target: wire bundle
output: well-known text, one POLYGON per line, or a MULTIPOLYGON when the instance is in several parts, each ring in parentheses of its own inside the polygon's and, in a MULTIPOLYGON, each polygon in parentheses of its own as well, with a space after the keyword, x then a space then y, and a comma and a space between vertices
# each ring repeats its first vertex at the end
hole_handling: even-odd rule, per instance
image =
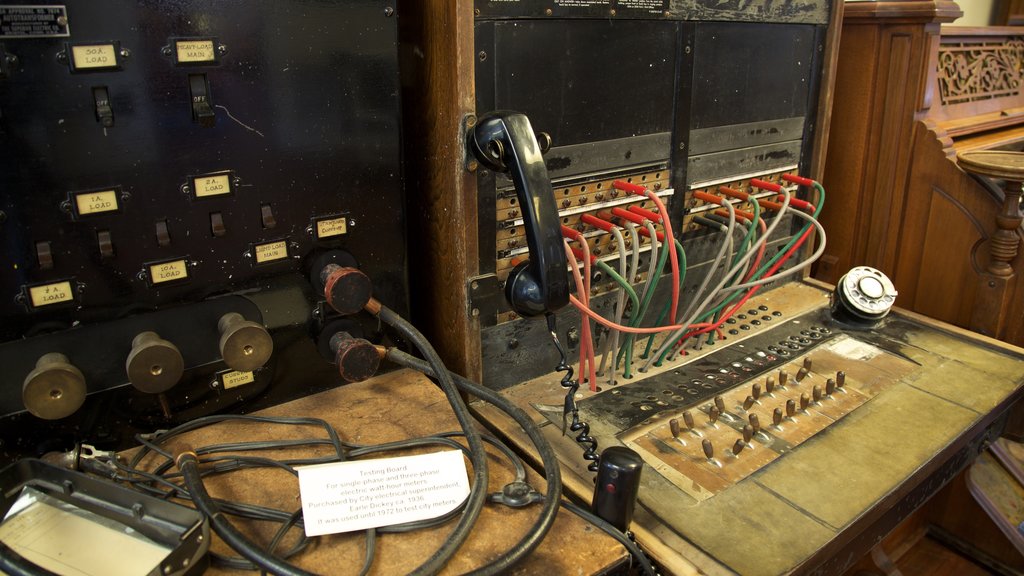
MULTIPOLYGON (((709 341, 721 335, 721 326, 765 285, 798 272, 811 265, 824 252, 825 234, 817 219, 825 200, 825 191, 818 182, 797 176, 783 175, 783 180, 816 191, 814 203, 793 197, 790 190, 780 185, 756 179, 750 181, 752 188, 775 193, 774 201, 724 186, 718 188, 723 197, 694 191, 694 197, 720 207, 695 218, 696 222, 718 232, 723 237, 708 272, 684 304, 680 298, 686 275, 686 256, 682 246, 672 235, 673 227, 667 210, 659 197, 648 189, 628 182, 614 181, 615 188, 645 197, 655 204, 656 212, 631 205, 628 210, 614 208, 610 213, 584 214, 581 221, 613 235, 619 249, 620 274, 608 274, 610 267, 589 255, 583 233, 563 226, 566 238, 565 247, 576 289, 570 300, 582 316, 581 368, 584 354, 593 354, 594 344, 586 341, 586 335, 592 335, 591 320, 609 330, 603 344, 603 358, 597 375, 602 375, 610 355, 615 357, 608 383, 615 384, 615 370, 621 365, 623 378, 631 378, 635 335, 649 335, 646 346, 640 357, 645 360, 640 372, 661 364, 691 339, 706 335, 709 341), (590 306, 590 265, 603 269, 619 286, 618 300, 611 318, 603 317, 590 306), (766 261, 767 246, 787 214, 803 220, 802 226, 789 242, 766 261), (671 268, 672 284, 671 296, 651 326, 647 326, 650 304, 667 262, 671 268), (637 232, 649 236, 651 249, 646 279, 636 291, 629 281, 639 277, 637 232), (817 248, 810 256, 780 271, 815 232, 821 236, 817 248), (627 266, 621 227, 633 236, 633 266, 627 266), (737 210, 735 202, 751 204, 751 211, 737 210), (762 210, 776 213, 768 223, 762 210), (578 241, 581 249, 575 249, 568 243, 570 239, 578 241), (626 334, 623 345, 619 346, 619 332, 626 334), (658 334, 664 335, 656 348, 653 343, 658 334), (581 274, 579 258, 584 258, 581 274)), ((590 377, 591 390, 596 391, 595 379, 590 377)), ((585 360, 593 367, 593 355, 585 360)))
MULTIPOLYGON (((111 459, 111 477, 161 497, 191 500, 210 520, 215 532, 242 557, 213 554, 215 563, 228 567, 259 570, 276 574, 303 575, 311 574, 288 561, 310 547, 314 540, 301 535, 288 547, 282 546, 290 530, 303 528, 302 510, 281 510, 260 505, 213 498, 205 489, 204 478, 239 470, 257 468, 276 469, 297 476, 297 466, 343 461, 420 447, 439 446, 458 449, 467 455, 473 468, 470 496, 454 511, 437 518, 365 531, 366 552, 360 574, 366 574, 373 564, 377 534, 406 532, 458 520, 444 544, 411 574, 434 574, 440 571, 468 537, 486 500, 502 502, 500 493, 488 495, 487 453, 483 450, 483 441, 495 445, 516 471, 514 483, 525 484, 525 467, 510 449, 494 437, 480 433, 470 418, 461 394, 471 395, 496 406, 521 426, 540 456, 547 484, 543 496, 531 490, 532 502, 542 502, 532 529, 504 553, 471 573, 479 575, 502 574, 534 550, 550 530, 562 502, 559 466, 553 450, 529 415, 499 394, 447 371, 425 338, 397 314, 372 299, 366 308, 418 347, 426 362, 394 348, 385 350, 385 359, 433 377, 446 395, 463 430, 375 445, 363 445, 345 441, 327 421, 315 418, 294 418, 247 415, 222 415, 199 418, 170 430, 135 437, 142 448, 129 460, 111 459), (178 451, 171 447, 181 435, 208 425, 233 421, 319 430, 321 432, 296 439, 229 442, 178 451), (279 526, 269 544, 257 544, 237 530, 228 517, 273 523, 279 526), (267 457, 271 450, 311 450, 313 454, 288 458, 267 457), (151 457, 157 458, 157 464, 142 465, 151 457), (452 439, 464 437, 466 445, 452 439)), ((629 541, 623 543, 638 557, 645 570, 654 574, 648 562, 629 541)), ((572 510, 607 531, 600 519, 582 510, 572 510)), ((612 528, 610 533, 622 542, 623 536, 612 528)))

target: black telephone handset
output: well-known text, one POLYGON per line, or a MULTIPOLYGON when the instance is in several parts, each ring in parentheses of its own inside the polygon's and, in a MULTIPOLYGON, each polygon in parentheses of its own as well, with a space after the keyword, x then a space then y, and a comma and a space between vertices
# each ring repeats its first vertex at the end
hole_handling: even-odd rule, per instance
POLYGON ((563 247, 559 216, 540 145, 527 117, 520 113, 509 111, 495 111, 480 116, 475 127, 467 135, 467 147, 483 166, 497 172, 509 173, 515 187, 527 237, 530 259, 515 266, 506 280, 505 295, 513 310, 518 314, 525 317, 555 312, 569 303, 569 285, 566 256, 563 247))

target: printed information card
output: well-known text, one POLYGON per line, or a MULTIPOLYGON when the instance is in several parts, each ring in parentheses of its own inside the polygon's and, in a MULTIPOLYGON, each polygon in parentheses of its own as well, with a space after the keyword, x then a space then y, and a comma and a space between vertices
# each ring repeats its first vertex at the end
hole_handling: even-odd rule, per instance
POLYGON ((422 455, 333 463, 298 468, 300 490, 306 536, 312 536, 353 531, 438 517, 453 510, 465 500, 470 491, 465 462, 461 451, 452 450, 422 455))

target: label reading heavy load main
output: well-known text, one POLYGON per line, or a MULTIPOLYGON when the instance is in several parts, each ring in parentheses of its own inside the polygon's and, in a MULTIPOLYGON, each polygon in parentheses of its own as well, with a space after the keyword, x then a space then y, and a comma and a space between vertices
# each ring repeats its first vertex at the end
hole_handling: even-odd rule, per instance
POLYGON ((8 5, 0 7, 0 38, 5 39, 59 37, 69 37, 69 30, 66 9, 64 5, 8 5))

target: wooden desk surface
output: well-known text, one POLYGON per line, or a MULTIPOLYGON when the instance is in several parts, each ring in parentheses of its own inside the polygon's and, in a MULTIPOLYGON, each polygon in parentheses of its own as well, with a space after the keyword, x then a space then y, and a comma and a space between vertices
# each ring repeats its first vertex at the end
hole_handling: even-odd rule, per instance
MULTIPOLYGON (((878 330, 847 331, 836 325, 832 330, 871 344, 874 355, 858 358, 854 349, 844 366, 855 386, 878 389, 866 403, 841 417, 799 445, 785 448, 776 459, 707 498, 694 497, 693 486, 680 487, 680 475, 665 474, 660 459, 645 467, 633 529, 641 545, 672 574, 709 573, 773 574, 813 571, 836 572, 871 545, 971 460, 982 446, 985 430, 1021 395, 1024 382, 1024 350, 903 312, 893 313, 878 330), (904 366, 883 381, 857 382, 858 362, 876 367, 887 362, 904 366)), ((503 392, 545 425, 544 431, 558 453, 567 489, 587 498, 592 490, 592 474, 586 471, 579 446, 536 407, 562 403, 556 377, 524 383, 503 392)), ((630 441, 640 429, 661 425, 685 408, 707 421, 699 411, 710 402, 705 399, 690 406, 650 408, 643 423, 625 431, 613 424, 630 410, 606 402, 584 414, 587 399, 602 397, 636 400, 627 389, 644 381, 637 378, 597 395, 581 389, 581 412, 602 448, 630 441)), ((828 305, 827 292, 804 284, 791 284, 765 294, 751 306, 764 302, 785 312, 785 322, 807 322, 804 314, 828 305)), ((706 348, 686 361, 667 364, 658 374, 677 374, 675 382, 687 380, 681 369, 689 364, 715 373, 706 348)), ((483 404, 473 406, 479 417, 502 429, 509 421, 483 404)), ((724 396, 766 379, 755 371, 724 396)), ((743 344, 751 354, 753 340, 732 340, 715 354, 743 344)), ((520 433, 510 429, 505 432, 522 449, 529 450, 520 433)), ((792 375, 802 360, 795 354, 786 365, 792 375)), ((823 346, 808 351, 810 357, 820 356, 823 346)), ((722 450, 722 461, 728 466, 731 456, 722 450)), ((769 449, 755 442, 752 452, 769 449)), ((746 451, 738 460, 751 457, 746 451)))
MULTIPOLYGON (((316 417, 330 422, 345 441, 362 444, 374 444, 457 430, 459 426, 441 391, 423 376, 405 369, 263 410, 259 415, 316 417)), ((624 548, 604 533, 562 509, 543 543, 511 574, 595 574, 626 559, 624 548)), ((529 531, 540 509, 540 504, 517 510, 494 504, 486 504, 471 535, 442 573, 461 574, 480 566, 504 552, 529 531)), ((282 470, 254 469, 237 471, 207 479, 207 486, 212 496, 291 510, 300 508, 297 478, 282 470)), ((456 520, 445 525, 404 534, 378 534, 372 575, 405 574, 419 565, 445 541, 456 520)), ((365 551, 365 532, 324 536, 292 561, 303 568, 324 574, 358 574, 365 551)), ((229 441, 325 437, 321 428, 231 422, 210 426, 182 436, 181 441, 195 447, 229 441)), ((489 492, 497 492, 515 476, 506 459, 488 445, 490 477, 489 492)), ((279 526, 233 520, 242 531, 266 544, 279 526)), ((544 492, 545 481, 528 468, 528 481, 537 491, 544 492)), ((235 555, 216 537, 212 549, 235 555)), ((296 528, 281 546, 285 550, 296 540, 296 528)), ((243 573, 215 568, 209 574, 243 573)), ((283 457, 295 451, 280 451, 267 456, 283 457)), ((305 450, 304 457, 329 451, 305 450)))

